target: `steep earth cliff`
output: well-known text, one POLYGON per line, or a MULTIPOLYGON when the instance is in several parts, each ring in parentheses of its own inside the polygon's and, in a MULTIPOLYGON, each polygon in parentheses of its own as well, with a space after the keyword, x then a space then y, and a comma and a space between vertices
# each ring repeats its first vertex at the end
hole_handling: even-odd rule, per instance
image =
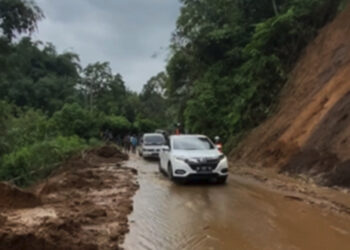
POLYGON ((278 170, 294 174, 306 174, 312 177, 321 184, 350 186, 350 6, 331 23, 322 29, 314 41, 308 46, 291 74, 290 78, 281 95, 277 111, 264 123, 250 133, 236 150, 232 154, 233 160, 241 160, 254 165, 268 167, 274 167, 278 170))

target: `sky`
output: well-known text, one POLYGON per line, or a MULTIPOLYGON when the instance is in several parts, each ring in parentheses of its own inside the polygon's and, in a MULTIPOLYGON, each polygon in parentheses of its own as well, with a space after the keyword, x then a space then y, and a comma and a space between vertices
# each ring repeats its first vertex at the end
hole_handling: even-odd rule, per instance
POLYGON ((38 31, 33 35, 34 39, 53 43, 60 53, 67 51, 79 54, 83 66, 99 61, 109 61, 114 74, 119 73, 123 76, 126 86, 133 91, 141 92, 143 86, 151 77, 164 70, 169 51, 168 49, 172 33, 175 29, 176 21, 180 11, 180 4, 178 0, 36 0, 37 4, 42 8, 46 18, 38 23, 38 31))

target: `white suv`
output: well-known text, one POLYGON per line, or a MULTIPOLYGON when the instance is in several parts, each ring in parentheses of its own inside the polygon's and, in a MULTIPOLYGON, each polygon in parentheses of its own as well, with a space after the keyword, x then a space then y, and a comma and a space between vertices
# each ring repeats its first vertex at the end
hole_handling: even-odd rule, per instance
POLYGON ((139 155, 144 157, 145 158, 157 158, 159 157, 159 153, 162 148, 165 144, 165 138, 162 134, 156 133, 149 133, 143 135, 139 149, 139 155))
POLYGON ((220 152, 208 137, 201 135, 175 135, 170 136, 166 146, 163 146, 160 155, 160 162, 159 167, 160 171, 167 174, 171 180, 178 181, 184 180, 199 179, 209 180, 213 179, 220 183, 225 183, 228 176, 228 164, 226 156, 220 152))

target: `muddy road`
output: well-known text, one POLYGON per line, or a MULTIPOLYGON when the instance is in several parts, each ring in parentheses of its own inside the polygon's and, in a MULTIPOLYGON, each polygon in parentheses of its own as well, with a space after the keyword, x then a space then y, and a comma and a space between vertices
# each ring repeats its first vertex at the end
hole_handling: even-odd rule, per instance
POLYGON ((139 170, 139 180, 140 188, 134 197, 134 212, 129 216, 130 232, 126 236, 124 246, 125 250, 145 250, 150 249, 173 250, 182 249, 186 250, 225 249, 254 250, 252 249, 267 250, 275 249, 292 250, 304 249, 308 250, 349 249, 350 243, 350 219, 345 215, 334 213, 289 197, 279 191, 275 191, 256 181, 245 177, 231 176, 226 186, 206 185, 175 185, 158 173, 157 161, 145 161, 137 157, 132 157, 127 164, 139 170))

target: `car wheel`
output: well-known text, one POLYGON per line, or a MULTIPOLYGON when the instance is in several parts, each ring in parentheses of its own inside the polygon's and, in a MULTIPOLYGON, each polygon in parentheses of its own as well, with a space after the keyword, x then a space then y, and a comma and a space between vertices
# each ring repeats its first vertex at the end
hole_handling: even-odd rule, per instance
POLYGON ((223 176, 225 177, 218 177, 216 183, 221 185, 225 184, 227 180, 227 176, 223 176))
POLYGON ((142 157, 143 155, 140 150, 139 152, 139 156, 142 157))
POLYGON ((168 176, 171 181, 175 180, 174 179, 173 175, 173 171, 171 163, 169 161, 168 168, 168 176))
POLYGON ((162 168, 161 169, 161 164, 159 160, 158 165, 158 169, 161 174, 164 175, 164 172, 162 168))

